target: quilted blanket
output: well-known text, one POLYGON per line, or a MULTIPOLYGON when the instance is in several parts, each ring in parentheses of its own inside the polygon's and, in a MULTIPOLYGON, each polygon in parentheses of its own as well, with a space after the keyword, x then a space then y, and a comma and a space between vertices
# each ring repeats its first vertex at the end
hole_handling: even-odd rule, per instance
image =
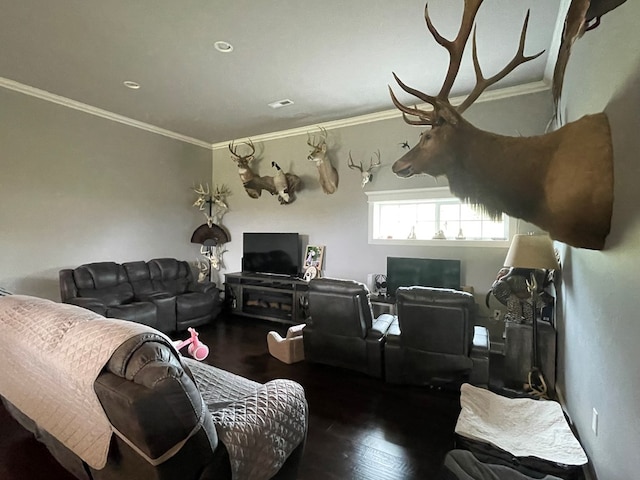
POLYGON ((121 320, 107 319, 88 310, 35 297, 13 295, 0 298, 0 394, 91 466, 97 469, 103 468, 106 463, 112 428, 93 389, 94 381, 115 350, 127 339, 138 334, 155 330, 143 325, 121 320))
POLYGON ((228 450, 234 480, 265 480, 272 477, 280 468, 294 449, 304 440, 306 433, 308 410, 303 388, 298 383, 283 379, 273 380, 264 384, 260 384, 217 368, 184 358, 185 362, 192 372, 214 421, 219 438, 228 450))
POLYGON ((584 451, 570 429, 559 403, 553 401, 537 400, 526 398, 507 398, 486 390, 466 384, 462 384, 460 401, 462 409, 454 431, 463 437, 493 445, 517 457, 534 457, 560 464, 578 466, 586 464, 588 460, 584 451))

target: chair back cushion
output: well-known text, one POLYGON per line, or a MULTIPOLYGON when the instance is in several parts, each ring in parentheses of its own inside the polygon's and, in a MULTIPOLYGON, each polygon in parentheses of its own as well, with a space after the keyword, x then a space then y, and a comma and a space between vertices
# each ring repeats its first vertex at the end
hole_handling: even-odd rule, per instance
POLYGON ((365 284, 356 281, 324 278, 310 280, 308 294, 310 315, 311 319, 309 323, 314 330, 327 332, 333 335, 364 338, 372 325, 372 312, 368 289, 365 284))
POLYGON ((129 302, 133 299, 133 291, 131 286, 128 282, 126 272, 122 266, 113 262, 99 262, 82 265, 73 270, 73 278, 76 285, 77 291, 79 297, 89 297, 101 299, 108 306, 114 306, 129 302))
POLYGON ((401 346, 436 353, 459 355, 468 355, 471 347, 476 305, 472 294, 455 290, 413 286, 399 288, 396 295, 398 320, 401 332, 401 346))
POLYGON ((131 262, 123 263, 123 267, 127 275, 129 281, 132 286, 135 296, 139 298, 143 295, 155 292, 152 282, 148 264, 143 261, 135 261, 131 262))
POLYGON ((148 264, 152 285, 155 291, 162 291, 177 295, 184 293, 188 290, 188 287, 192 280, 191 269, 186 261, 180 261, 170 258, 151 259, 148 264))

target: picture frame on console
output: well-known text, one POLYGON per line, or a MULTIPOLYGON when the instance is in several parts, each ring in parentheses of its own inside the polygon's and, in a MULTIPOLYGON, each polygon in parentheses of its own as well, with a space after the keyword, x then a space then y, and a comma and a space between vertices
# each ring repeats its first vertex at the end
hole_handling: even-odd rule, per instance
POLYGON ((308 245, 305 252, 303 268, 304 272, 304 279, 308 281, 312 279, 320 276, 324 254, 324 246, 314 245, 308 245))

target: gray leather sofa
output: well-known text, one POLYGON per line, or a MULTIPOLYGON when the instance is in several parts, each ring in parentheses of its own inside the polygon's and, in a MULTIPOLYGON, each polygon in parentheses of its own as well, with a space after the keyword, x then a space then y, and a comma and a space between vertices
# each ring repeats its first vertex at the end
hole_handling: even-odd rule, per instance
POLYGON ((239 469, 255 469, 263 474, 271 469, 277 470, 267 478, 292 480, 296 477, 306 438, 308 411, 303 389, 300 385, 289 380, 276 380, 260 384, 219 369, 181 357, 160 334, 146 333, 131 337, 117 349, 94 383, 94 389, 110 422, 118 433, 112 436, 106 466, 99 470, 93 468, 5 399, 1 398, 8 411, 41 441, 64 467, 80 480, 205 480, 247 478, 239 469), (261 460, 263 454, 272 450, 281 459, 277 462, 261 460))
POLYGON ((303 334, 305 359, 310 362, 320 363, 355 370, 380 379, 383 375, 383 352, 385 335, 394 317, 386 313, 374 319, 367 285, 357 281, 325 278, 320 278, 309 281, 308 300, 309 314, 303 334))
POLYGON ((475 325, 477 305, 471 293, 448 289, 413 286, 397 288, 396 296, 397 318, 387 331, 384 351, 386 381, 391 383, 417 385, 439 385, 451 382, 458 383, 464 381, 485 387, 489 381, 489 336, 487 328, 475 325))
POLYGON ((200 284, 195 281, 191 268, 187 262, 169 258, 152 259, 147 262, 139 261, 120 264, 113 262, 101 262, 85 264, 73 269, 64 269, 59 272, 60 292, 62 302, 81 306, 107 317, 123 319, 145 324, 166 333, 182 330, 207 323, 216 317, 221 309, 220 291, 215 284, 209 283, 200 284))

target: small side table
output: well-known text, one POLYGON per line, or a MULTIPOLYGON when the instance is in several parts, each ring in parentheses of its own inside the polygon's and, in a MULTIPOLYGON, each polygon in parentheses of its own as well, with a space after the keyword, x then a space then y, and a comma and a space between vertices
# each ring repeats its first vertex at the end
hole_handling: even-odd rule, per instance
POLYGON ((387 314, 396 315, 396 309, 395 300, 389 297, 381 295, 370 295, 370 299, 372 306, 373 314, 374 318, 376 318, 383 314, 387 314))

